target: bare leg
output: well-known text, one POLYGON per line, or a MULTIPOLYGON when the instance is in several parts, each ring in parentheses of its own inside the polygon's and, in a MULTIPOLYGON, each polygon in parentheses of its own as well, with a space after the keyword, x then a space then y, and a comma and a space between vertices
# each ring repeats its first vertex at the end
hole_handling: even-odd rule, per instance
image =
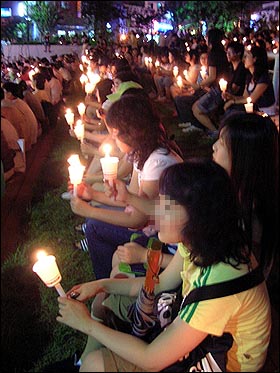
POLYGON ((211 131, 216 131, 216 128, 210 119, 208 115, 201 113, 197 105, 197 102, 195 102, 192 107, 192 110, 193 114, 198 121, 204 126, 211 131))
MULTIPOLYGON (((96 295, 92 303, 91 310, 91 317, 94 319, 102 321, 105 316, 104 312, 104 308, 102 305, 103 300, 107 297, 107 293, 101 293, 96 295)), ((85 358, 89 353, 98 350, 101 346, 102 348, 102 344, 94 338, 90 336, 88 336, 86 346, 82 354, 81 359, 82 363, 84 362, 85 358)), ((84 370, 82 371, 86 371, 88 370, 84 370)))
POLYGON ((97 350, 88 354, 80 368, 79 372, 105 372, 105 368, 104 364, 103 355, 101 351, 97 350))

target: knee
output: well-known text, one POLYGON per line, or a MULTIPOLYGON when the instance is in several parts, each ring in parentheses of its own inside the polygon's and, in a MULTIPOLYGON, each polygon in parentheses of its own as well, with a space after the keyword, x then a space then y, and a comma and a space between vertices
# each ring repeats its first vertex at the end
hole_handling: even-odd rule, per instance
POLYGON ((93 352, 90 352, 85 358, 80 368, 79 372, 104 372, 105 370, 103 355, 101 350, 97 350, 93 352))

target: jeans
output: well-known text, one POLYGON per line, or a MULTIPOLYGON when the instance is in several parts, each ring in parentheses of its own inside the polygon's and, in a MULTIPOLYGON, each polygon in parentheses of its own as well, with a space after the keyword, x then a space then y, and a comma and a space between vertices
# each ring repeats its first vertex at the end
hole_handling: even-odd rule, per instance
MULTIPOLYGON (((118 245, 122 245, 130 241, 131 235, 136 232, 143 235, 142 229, 139 231, 131 230, 127 228, 93 219, 86 218, 86 227, 85 234, 88 241, 88 246, 94 272, 96 279, 109 278, 112 268, 112 259, 113 255, 116 250, 118 245)), ((99 206, 102 208, 122 210, 122 208, 117 208, 106 206, 99 206)))

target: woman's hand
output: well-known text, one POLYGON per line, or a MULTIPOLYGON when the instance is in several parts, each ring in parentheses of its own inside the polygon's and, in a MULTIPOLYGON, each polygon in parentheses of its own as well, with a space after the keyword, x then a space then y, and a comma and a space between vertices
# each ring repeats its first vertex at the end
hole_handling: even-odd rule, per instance
POLYGON ((70 205, 73 212, 78 215, 84 217, 90 217, 91 212, 92 210, 92 206, 87 202, 78 197, 72 196, 70 201, 70 205))
MULTIPOLYGON (((92 200, 94 196, 94 192, 91 186, 88 184, 84 182, 83 182, 77 185, 77 196, 84 200, 84 201, 88 201, 92 200)), ((73 184, 69 182, 68 183, 68 191, 71 192, 73 191, 73 184)))
POLYGON ((73 296, 78 300, 82 302, 86 301, 91 298, 92 298, 97 294, 104 291, 103 287, 101 286, 100 281, 93 281, 85 283, 84 283, 73 286, 66 294, 68 298, 69 297, 72 298, 73 296))
POLYGON ((88 324, 91 320, 90 313, 86 305, 76 300, 69 298, 62 297, 58 297, 59 314, 56 318, 57 321, 67 325, 75 329, 85 333, 88 324))
POLYGON ((123 245, 119 245, 117 248, 116 253, 120 261, 123 262, 130 264, 139 263, 145 263, 147 260, 147 248, 144 247, 134 242, 128 242, 123 245))
POLYGON ((128 202, 128 199, 129 193, 127 189, 126 184, 122 181, 117 179, 115 180, 114 181, 114 185, 113 187, 109 185, 109 184, 107 181, 104 183, 105 187, 105 192, 106 196, 110 198, 114 198, 114 200, 126 203, 128 202))
POLYGON ((89 143, 85 142, 81 142, 80 147, 81 151, 83 155, 95 155, 96 153, 96 147, 93 145, 89 143))
POLYGON ((227 101, 224 105, 224 111, 225 111, 231 106, 235 103, 234 102, 233 100, 231 100, 227 101))

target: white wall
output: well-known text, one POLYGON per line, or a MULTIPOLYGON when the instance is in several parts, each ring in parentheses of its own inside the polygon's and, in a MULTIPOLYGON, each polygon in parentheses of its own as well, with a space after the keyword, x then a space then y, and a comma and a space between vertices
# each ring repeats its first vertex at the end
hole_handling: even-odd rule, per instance
POLYGON ((4 54, 4 58, 9 60, 11 62, 18 59, 20 55, 27 57, 39 57, 40 59, 44 57, 48 58, 50 60, 51 55, 58 55, 76 53, 81 56, 82 49, 82 45, 51 45, 51 52, 44 52, 44 45, 40 44, 32 45, 23 45, 12 44, 8 45, 5 45, 1 48, 4 54))

